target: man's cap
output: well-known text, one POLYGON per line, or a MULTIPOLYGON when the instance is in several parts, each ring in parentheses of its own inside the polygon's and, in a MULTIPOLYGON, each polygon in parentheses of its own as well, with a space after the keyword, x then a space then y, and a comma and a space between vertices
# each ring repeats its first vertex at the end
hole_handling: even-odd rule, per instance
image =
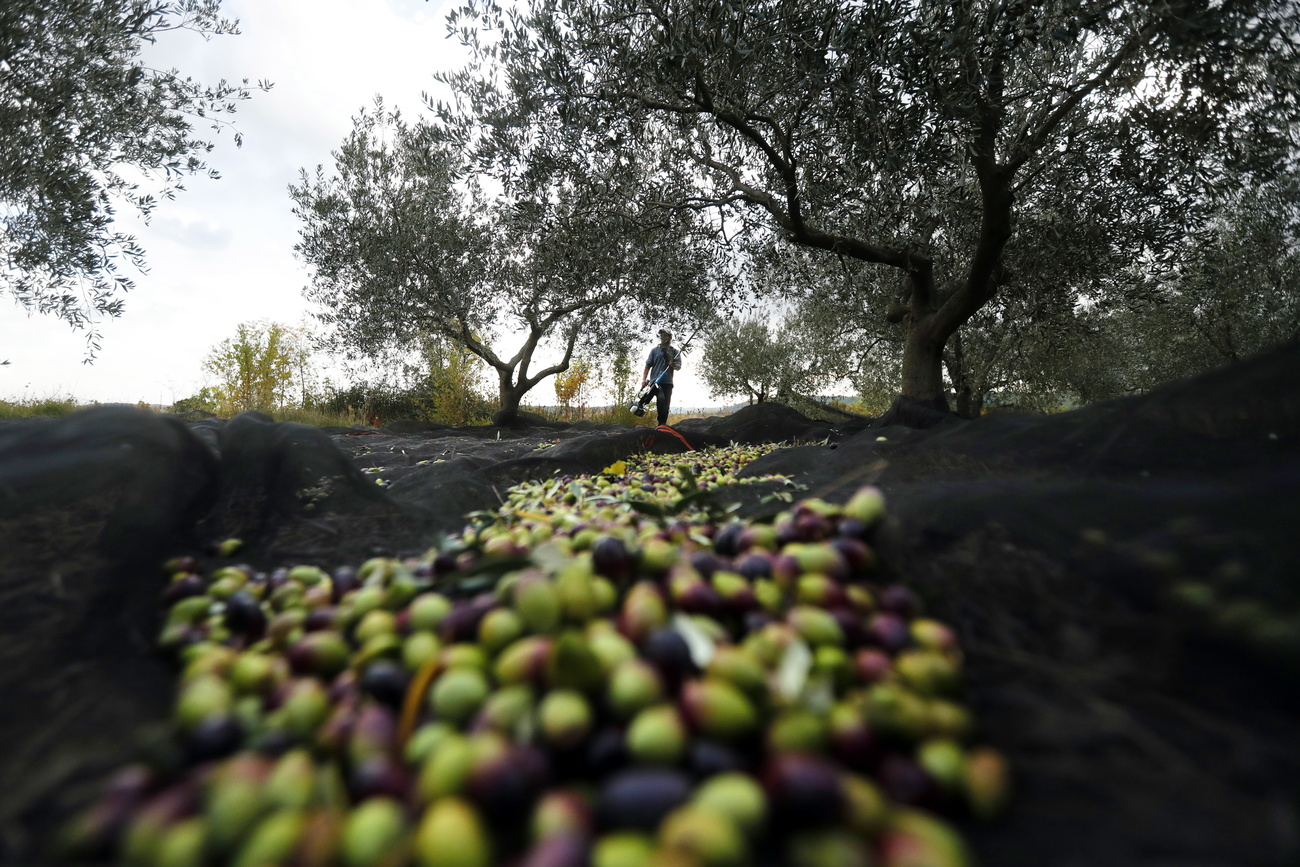
POLYGON ((672 337, 672 332, 665 328, 661 328, 658 332, 659 336, 665 336, 672 337))

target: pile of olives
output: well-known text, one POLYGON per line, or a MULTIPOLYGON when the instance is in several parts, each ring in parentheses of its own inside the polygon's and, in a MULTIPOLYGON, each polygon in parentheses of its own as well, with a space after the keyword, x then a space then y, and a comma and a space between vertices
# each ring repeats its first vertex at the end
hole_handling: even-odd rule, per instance
POLYGON ((206 569, 195 557, 170 561, 161 643, 182 667, 174 714, 177 759, 170 769, 140 765, 124 769, 66 833, 69 853, 144 867, 291 865, 470 867, 591 867, 790 865, 794 867, 962 865, 969 859, 948 817, 993 817, 1008 800, 1008 767, 997 751, 973 743, 974 723, 961 698, 962 655, 951 628, 923 615, 912 591, 883 581, 873 545, 886 509, 879 490, 864 487, 842 506, 804 499, 765 523, 736 521, 697 495, 729 482, 761 449, 735 447, 617 464, 604 474, 524 484, 505 494, 503 505, 417 561, 379 559, 329 572, 307 564, 265 573, 238 564, 206 569))

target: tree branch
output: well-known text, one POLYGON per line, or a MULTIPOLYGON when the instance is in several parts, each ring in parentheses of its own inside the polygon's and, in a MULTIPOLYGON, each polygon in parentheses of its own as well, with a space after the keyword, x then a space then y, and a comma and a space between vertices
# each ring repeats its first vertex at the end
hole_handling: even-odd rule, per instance
POLYGON ((1148 23, 1133 34, 1130 38, 1095 75, 1069 94, 1049 114, 1037 131, 1029 133, 1027 129, 1019 134, 1009 149, 1009 158, 1006 165, 1011 172, 1015 172, 1042 147, 1059 126, 1079 104, 1082 100, 1102 86, 1149 38, 1154 28, 1148 23))

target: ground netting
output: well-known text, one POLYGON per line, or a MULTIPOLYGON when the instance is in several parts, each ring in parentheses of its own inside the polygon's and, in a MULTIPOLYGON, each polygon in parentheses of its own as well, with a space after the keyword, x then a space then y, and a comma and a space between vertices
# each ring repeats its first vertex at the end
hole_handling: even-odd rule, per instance
MULTIPOLYGON (((6 863, 32 863, 48 856, 55 829, 91 800, 107 776, 168 736, 176 669, 157 653, 164 559, 189 552, 205 558, 222 539, 242 538, 239 560, 260 571, 309 562, 329 569, 379 556, 411 557, 464 528, 467 514, 498 508, 512 484, 600 472, 640 451, 676 454, 715 444, 778 442, 784 447, 755 461, 742 475, 784 474, 806 495, 842 504, 862 485, 878 485, 889 503, 889 523, 875 540, 890 575, 921 595, 930 614, 954 626, 966 655, 965 697, 980 722, 980 737, 1010 757, 1018 792, 1007 816, 993 823, 957 822, 985 864, 1285 864, 1300 853, 1300 739, 1295 738, 1300 678, 1300 345, 1145 394, 1052 416, 995 415, 916 428, 811 421, 782 406, 756 406, 722 419, 686 420, 676 436, 643 428, 586 425, 458 428, 316 429, 253 415, 188 422, 125 408, 93 408, 64 419, 9 422, 0 427, 0 685, 7 700, 0 722, 0 826, 6 863)), ((751 521, 769 518, 786 505, 779 483, 725 485, 713 498, 751 521)))

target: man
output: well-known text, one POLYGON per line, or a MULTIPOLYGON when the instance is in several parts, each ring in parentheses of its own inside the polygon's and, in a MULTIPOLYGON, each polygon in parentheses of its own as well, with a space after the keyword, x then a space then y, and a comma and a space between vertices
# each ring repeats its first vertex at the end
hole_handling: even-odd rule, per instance
POLYGON ((673 371, 681 369, 680 351, 670 346, 672 335, 667 329, 661 329, 658 333, 660 344, 652 349, 647 359, 643 373, 642 390, 653 380, 656 384, 650 395, 646 395, 646 400, 653 396, 655 398, 659 425, 666 425, 668 417, 673 387, 673 371))

